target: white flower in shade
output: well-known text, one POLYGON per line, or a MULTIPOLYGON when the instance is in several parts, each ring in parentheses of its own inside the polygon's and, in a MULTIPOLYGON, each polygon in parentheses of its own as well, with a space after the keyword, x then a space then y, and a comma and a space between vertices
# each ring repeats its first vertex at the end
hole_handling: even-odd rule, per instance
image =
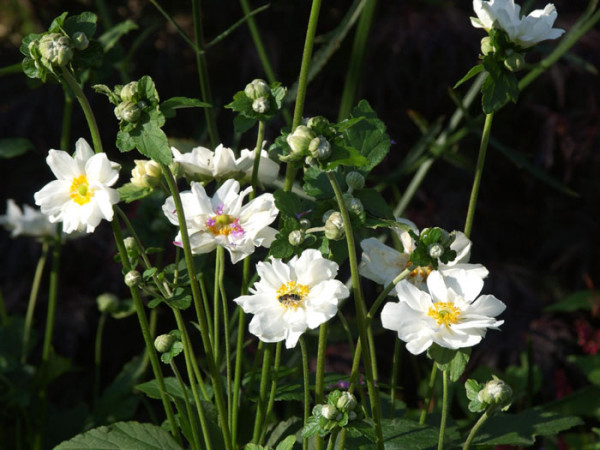
POLYGON ((325 259, 318 250, 308 249, 303 252, 300 257, 295 256, 286 264, 281 259, 271 258, 271 262, 259 262, 256 267, 260 279, 250 290, 251 294, 238 297, 234 301, 241 306, 244 312, 254 314, 249 326, 249 331, 265 342, 273 342, 286 341, 286 348, 293 348, 302 334, 308 329, 314 329, 334 316, 337 311, 339 301, 349 296, 349 291, 341 281, 335 279, 339 268, 335 262, 325 259))
MULTIPOLYGON (((259 182, 265 185, 272 185, 277 178, 279 173, 279 164, 270 159, 267 152, 265 150, 261 150, 258 174, 258 178, 259 182)), ((256 150, 241 149, 240 156, 236 161, 240 171, 244 173, 243 180, 250 183, 252 174, 254 161, 256 153, 256 150)))
POLYGON ((41 213, 40 210, 25 204, 22 211, 12 198, 7 201, 7 207, 5 215, 0 216, 0 225, 2 225, 11 232, 11 237, 23 236, 38 237, 52 237, 56 235, 56 225, 50 222, 47 216, 41 213))
POLYGON ((473 0, 473 8, 478 18, 471 17, 471 22, 474 27, 485 29, 488 33, 490 29, 494 28, 494 24, 506 32, 511 42, 523 49, 530 47, 544 40, 555 39, 561 36, 565 30, 552 27, 557 17, 557 13, 553 4, 547 4, 544 9, 533 10, 527 17, 521 17, 521 7, 512 0, 473 0))
MULTIPOLYGON (((399 231, 395 228, 403 247, 403 251, 401 252, 384 244, 375 238, 369 238, 361 241, 361 247, 363 251, 361 262, 359 266, 359 271, 362 276, 384 286, 388 285, 402 272, 410 266, 410 257, 415 248, 415 243, 409 232, 403 229, 399 231)), ((440 262, 438 266, 439 272, 446 277, 451 277, 457 273, 466 274, 466 276, 481 279, 487 277, 488 273, 487 269, 481 264, 468 264, 472 242, 461 232, 456 232, 456 237, 450 248, 458 254, 455 259, 446 264, 440 262)), ((401 282, 409 282, 424 290, 428 275, 432 272, 433 267, 417 267, 401 282)), ((399 223, 409 226, 415 233, 420 233, 414 224, 408 220, 398 219, 399 223)))
POLYGON ((76 150, 73 157, 63 150, 50 150, 47 158, 47 162, 57 179, 49 183, 34 195, 36 204, 41 207, 42 213, 48 215, 51 223, 63 222, 63 230, 66 234, 77 231, 93 232, 102 219, 113 220, 113 205, 119 201, 119 194, 117 190, 110 188, 118 179, 120 165, 110 162, 104 153, 94 154, 90 145, 81 137, 76 143, 76 150))
MULTIPOLYGON (((191 182, 191 191, 185 191, 180 194, 193 253, 200 254, 211 252, 219 245, 227 249, 231 256, 231 261, 235 263, 253 253, 256 247, 261 246, 268 248, 273 240, 277 231, 269 226, 276 218, 279 211, 275 205, 273 195, 269 193, 262 194, 242 207, 245 196, 253 190, 250 186, 239 194, 240 186, 238 181, 229 179, 217 190, 212 198, 209 197, 201 183, 191 182)), ((173 197, 168 197, 163 206, 163 211, 167 218, 175 225, 179 225, 173 197)), ((175 239, 175 245, 181 246, 181 230, 175 239)))
POLYGON ((483 280, 458 276, 454 278, 445 278, 435 270, 427 277, 427 291, 421 290, 409 283, 401 283, 396 286, 396 292, 400 301, 387 303, 382 310, 381 315, 383 327, 397 332, 399 338, 407 343, 407 350, 414 354, 420 354, 435 343, 442 347, 453 349, 473 346, 479 343, 486 334, 487 329, 497 329, 504 321, 494 319, 507 307, 493 295, 478 296, 483 286, 483 280))

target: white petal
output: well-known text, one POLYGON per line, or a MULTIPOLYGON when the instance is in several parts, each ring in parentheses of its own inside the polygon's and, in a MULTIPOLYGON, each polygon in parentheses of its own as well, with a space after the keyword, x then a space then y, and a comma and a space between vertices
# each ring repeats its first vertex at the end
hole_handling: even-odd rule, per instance
POLYGON ((83 167, 79 167, 77 163, 67 152, 60 150, 50 150, 46 160, 50 168, 58 180, 70 180, 83 174, 83 167))

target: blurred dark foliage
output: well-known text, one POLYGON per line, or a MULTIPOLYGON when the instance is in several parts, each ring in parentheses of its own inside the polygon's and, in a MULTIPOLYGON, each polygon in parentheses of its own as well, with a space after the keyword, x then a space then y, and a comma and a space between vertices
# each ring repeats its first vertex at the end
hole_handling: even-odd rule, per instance
MULTIPOLYGON (((578 60, 600 68, 600 32, 594 28, 570 51, 575 58, 563 59, 522 92, 518 105, 509 105, 494 117, 493 138, 516 151, 578 194, 574 197, 554 189, 491 148, 488 154, 474 227, 472 261, 482 263, 491 270, 485 289, 507 303, 502 332, 491 332, 473 354, 473 366, 483 364, 500 367, 517 362, 529 335, 534 359, 548 376, 543 393, 545 400, 554 398, 560 383, 552 381, 556 369, 563 369, 565 355, 577 349, 573 318, 543 314, 542 308, 585 286, 584 277, 600 285, 600 202, 600 127, 598 75, 585 70, 578 60)), ((377 175, 385 181, 386 170, 396 167, 421 134, 406 112, 414 110, 431 123, 455 110, 447 91, 476 62, 482 33, 469 25, 471 1, 380 1, 372 29, 358 97, 367 99, 385 123, 395 143, 377 175)), ((0 77, 0 137, 26 137, 34 143, 35 151, 0 164, 0 178, 3 182, 1 204, 8 198, 32 205, 32 195, 52 178, 44 159, 49 148, 59 148, 63 94, 58 84, 39 85, 20 74, 0 77)), ((108 224, 103 224, 94 235, 67 244, 63 251, 59 308, 55 342, 58 353, 73 357, 79 366, 89 367, 97 317, 95 297, 106 290, 124 295, 108 224)), ((154 29, 138 48, 127 69, 131 79, 152 75, 162 99, 178 95, 200 97, 195 57, 190 48, 149 2, 106 0, 112 22, 131 19, 141 26, 121 41, 127 50, 143 30, 154 29)), ((450 229, 463 228, 479 140, 473 133, 460 143, 460 154, 470 161, 467 169, 440 159, 429 173, 405 215, 422 227, 435 225, 450 229)), ((236 145, 231 112, 222 107, 249 81, 264 74, 247 29, 244 25, 206 53, 221 141, 226 145, 236 145)), ((256 18, 274 68, 283 85, 292 86, 299 69, 310 2, 276 0, 256 18)), ((24 33, 43 30, 61 12, 95 11, 95 1, 9 0, 0 15, 0 47, 2 66, 20 62, 18 46, 24 33)), ((0 281, 10 313, 24 313, 32 272, 39 252, 38 244, 22 238, 13 240, 4 232, 0 236, 0 281)), ((351 50, 352 32, 322 72, 310 83, 304 116, 322 115, 335 120, 351 50)), ((135 318, 108 324, 106 374, 112 374, 142 346, 135 318)), ((209 42, 243 15, 237 1, 203 0, 204 38, 209 42)), ((105 97, 86 91, 98 118, 106 151, 128 169, 133 158, 111 148, 118 124, 105 97)), ((202 110, 188 110, 168 122, 166 130, 170 137, 193 139, 208 145, 202 110)), ((324 2, 317 33, 327 33, 337 25, 350 1, 335 0, 324 2)), ((190 37, 194 34, 189 1, 161 2, 190 37)), ((558 26, 569 30, 586 3, 557 0, 558 26)), ((71 142, 82 136, 89 138, 83 114, 75 106, 71 142)), ((555 46, 550 41, 528 56, 531 62, 541 58, 555 46)), ((382 345, 392 350, 394 337, 388 331, 377 336, 382 345)), ((349 364, 341 349, 333 366, 340 371, 349 364)), ((116 70, 102 82, 110 86, 122 82, 116 70)), ((281 122, 267 129, 267 140, 274 140, 281 122)), ((37 326, 41 331, 45 300, 42 293, 37 326)), ((240 145, 252 145, 253 135, 243 136, 240 145)), ((174 229, 154 238, 168 242, 174 229)), ((402 191, 411 178, 402 178, 397 186, 402 191)), ((122 170, 121 181, 127 179, 127 170, 122 170)), ((477 101, 470 111, 478 115, 477 101)))

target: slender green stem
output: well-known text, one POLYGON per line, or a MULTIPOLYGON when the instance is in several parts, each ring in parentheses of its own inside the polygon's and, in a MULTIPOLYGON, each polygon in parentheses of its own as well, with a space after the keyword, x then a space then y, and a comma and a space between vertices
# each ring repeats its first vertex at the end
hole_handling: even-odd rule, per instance
POLYGON ((442 450, 444 447, 444 443, 445 431, 448 413, 449 407, 449 389, 448 370, 442 371, 443 379, 443 398, 442 411, 438 444, 438 450, 442 450))
POLYGON ((232 381, 231 358, 230 342, 229 311, 226 293, 224 285, 225 259, 223 247, 218 247, 216 251, 221 253, 219 268, 219 280, 218 289, 219 289, 222 302, 223 310, 224 333, 226 374, 226 386, 227 402, 229 417, 229 426, 232 427, 232 394, 231 389, 232 381))
POLYGON ((335 449, 335 445, 340 428, 339 427, 335 427, 331 433, 329 439, 327 447, 327 450, 333 450, 335 449))
MULTIPOLYGON (((354 299, 360 340, 365 343, 368 343, 368 336, 366 318, 366 309, 358 269, 358 261, 356 251, 356 247, 349 213, 343 200, 343 194, 338 182, 333 173, 327 171, 327 176, 334 191, 336 199, 343 221, 348 249, 354 299)), ((363 359, 367 381, 367 385, 375 427, 378 449, 383 449, 384 443, 381 425, 381 409, 378 389, 375 385, 373 374, 370 350, 368 344, 363 346, 363 359)))
POLYGON ((21 359, 22 364, 26 362, 32 325, 33 321, 33 317, 37 301, 40 286, 44 268, 46 263, 49 250, 49 244, 45 241, 42 245, 42 251, 36 267, 29 297, 24 326, 23 337, 23 345, 21 359))
POLYGON ((233 391, 232 408, 232 439, 235 445, 237 441, 237 437, 239 414, 239 406, 241 389, 242 367, 242 357, 244 340, 245 324, 245 314, 241 310, 238 319, 238 327, 236 341, 236 347, 235 362, 233 391))
POLYGON ((76 97, 83 111, 90 131, 95 152, 100 154, 103 150, 100 135, 96 120, 88 101, 80 85, 67 69, 63 66, 61 80, 64 81, 70 90, 76 97))
MULTIPOLYGON (((188 396, 185 394, 187 390, 186 386, 176 365, 173 359, 170 362, 170 366, 179 384, 181 389, 184 394, 184 400, 187 418, 191 428, 193 441, 192 443, 193 449, 202 449, 199 438, 195 419, 190 403, 188 396)), ((205 434, 205 444, 207 445, 207 449, 211 447, 210 440, 206 440, 207 436, 205 434)), ((193 380, 190 381, 193 383, 193 380)))
POLYGON ((216 251, 215 263, 213 291, 213 337, 212 341, 213 347, 213 352, 218 367, 219 366, 220 344, 220 326, 219 322, 220 314, 220 306, 219 277, 221 262, 224 256, 223 249, 220 245, 216 251))
MULTIPOLYGON (((308 81, 308 75, 314 42, 321 4, 321 0, 313 0, 306 35, 300 72, 299 77, 298 88, 291 130, 293 132, 296 127, 301 124, 308 81)), ((292 164, 287 164, 283 191, 290 191, 297 172, 297 167, 292 164)))
POLYGON ((49 360, 51 352, 53 332, 55 320, 58 295, 58 287, 60 263, 62 226, 59 225, 57 231, 52 253, 52 265, 50 275, 49 292, 48 309, 47 313, 45 335, 42 354, 42 361, 46 364, 49 360))
POLYGON ((71 124, 72 115, 73 107, 73 102, 71 97, 69 93, 65 89, 64 96, 65 97, 62 123, 62 127, 60 145, 60 149, 68 149, 69 147, 71 124))
POLYGON ((180 36, 184 39, 186 43, 190 45, 197 55, 198 54, 203 53, 203 50, 193 41, 189 38, 187 34, 179 25, 174 19, 174 18, 167 13, 160 5, 156 0, 150 0, 150 1, 165 19, 176 29, 180 36))
POLYGON ((263 361, 259 394, 259 398, 255 420, 253 434, 251 442, 258 445, 261 429, 265 416, 265 412, 267 392, 270 376, 271 361, 273 346, 272 344, 266 344, 263 355, 263 361))
MULTIPOLYGON (((226 405, 224 400, 222 383, 219 371, 217 369, 208 331, 206 314, 199 313, 200 320, 198 324, 200 331, 210 375, 213 382, 214 394, 220 426, 224 439, 226 449, 231 450, 233 446, 231 439, 231 435, 227 417, 226 405)), ((185 214, 177 186, 170 170, 168 166, 161 164, 161 168, 172 195, 177 213, 180 228, 182 244, 188 272, 191 282, 190 284, 195 305, 200 304, 201 294, 197 281, 195 265, 193 259, 185 214)))
MULTIPOLYGON (((315 377, 315 405, 322 404, 324 400, 324 372, 326 351, 327 343, 328 323, 326 322, 321 324, 319 330, 318 348, 317 357, 317 363, 315 377)), ((317 450, 324 448, 324 440, 321 436, 316 436, 316 446, 317 450)))
POLYGON ((390 292, 392 291, 396 284, 408 276, 412 272, 413 268, 406 268, 390 283, 386 286, 376 299, 373 304, 366 317, 367 326, 370 324, 382 303, 390 292))
MULTIPOLYGON (((196 311, 198 323, 200 322, 200 315, 199 317, 200 312, 205 311, 206 315, 209 316, 211 312, 208 295, 207 293, 206 284, 204 281, 204 277, 201 275, 198 279, 198 281, 201 293, 202 300, 202 304, 195 304, 196 311)), ((208 332, 209 336, 212 336, 213 332, 212 327, 212 322, 207 320, 208 332)), ((201 300, 199 299, 195 299, 194 302, 201 300)))
POLYGON ((18 63, 7 66, 1 67, 0 70, 0 77, 2 76, 22 73, 23 69, 22 63, 18 63))
POLYGON ((491 132, 493 117, 494 113, 491 113, 486 115, 481 141, 472 190, 470 198, 466 221, 464 230, 464 234, 468 237, 470 237, 472 229, 478 195, 485 161, 486 153, 491 132))
POLYGON ((269 83, 273 83, 276 79, 275 74, 266 51, 258 28, 254 19, 251 14, 251 9, 248 0, 240 0, 240 4, 244 13, 246 16, 246 21, 255 47, 269 83))
POLYGON ((9 323, 9 319, 5 304, 4 297, 2 290, 0 288, 0 323, 3 325, 1 326, 5 326, 9 323))
POLYGON ((257 141, 255 149, 255 157, 253 163, 253 168, 252 173, 251 184, 253 188, 250 199, 252 200, 256 194, 256 191, 258 187, 258 180, 259 166, 261 158, 261 153, 265 132, 265 123, 263 120, 259 120, 258 125, 257 141))
POLYGON ((390 409, 390 418, 394 418, 395 414, 396 390, 398 379, 400 373, 400 369, 402 358, 402 347, 400 339, 395 339, 394 352, 392 365, 392 369, 390 395, 390 400, 391 404, 390 409))
POLYGON ((419 424, 421 425, 425 424, 425 421, 430 408, 431 403, 433 399, 433 392, 435 385, 436 380, 438 371, 436 364, 434 362, 430 376, 429 382, 425 398, 424 399, 423 408, 420 414, 419 424))
MULTIPOLYGON (((302 369, 304 384, 304 400, 303 419, 303 423, 305 426, 310 415, 310 388, 309 371, 309 367, 308 354, 305 341, 303 336, 300 336, 299 340, 300 344, 302 359, 302 369)), ((308 438, 303 438, 302 442, 303 450, 308 450, 308 438)))
POLYGON ((95 340, 94 363, 94 374, 93 399, 93 405, 96 406, 97 405, 100 393, 101 364, 102 352, 102 343, 103 333, 106 321, 107 316, 107 312, 102 312, 99 319, 96 332, 95 340))
MULTIPOLYGON (((274 362, 271 378, 271 387, 269 395, 269 398, 264 418, 268 420, 274 405, 280 364, 283 341, 279 341, 276 345, 275 357, 274 362)), ((262 445, 267 429, 264 425, 261 430, 259 441, 262 445)))
POLYGON ((482 414, 482 415, 475 424, 471 430, 467 438, 463 447, 463 450, 468 450, 476 434, 484 423, 490 417, 488 413, 489 409, 482 414))

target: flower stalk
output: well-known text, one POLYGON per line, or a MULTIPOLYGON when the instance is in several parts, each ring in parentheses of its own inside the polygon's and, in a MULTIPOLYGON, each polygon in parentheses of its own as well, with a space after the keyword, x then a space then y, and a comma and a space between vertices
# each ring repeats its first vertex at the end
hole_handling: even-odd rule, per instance
POLYGON ((41 255, 36 266, 28 303, 24 325, 23 338, 23 346, 21 360, 22 364, 26 362, 30 335, 33 321, 33 317, 36 305, 43 272, 47 259, 49 251, 49 245, 47 242, 43 242, 41 255))
POLYGON ((446 427, 447 419, 449 408, 449 379, 448 370, 442 371, 443 379, 443 396, 442 411, 438 444, 438 450, 443 450, 444 446, 445 431, 446 427))

